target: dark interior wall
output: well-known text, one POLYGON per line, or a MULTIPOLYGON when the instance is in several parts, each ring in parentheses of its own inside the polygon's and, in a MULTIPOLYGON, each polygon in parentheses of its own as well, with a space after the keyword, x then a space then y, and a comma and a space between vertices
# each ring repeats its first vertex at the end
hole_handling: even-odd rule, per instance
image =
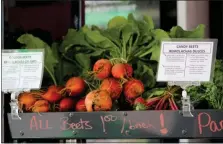
MULTIPOLYGON (((73 15, 77 15, 78 17, 84 14, 80 10, 79 5, 79 0, 73 0, 66 7, 64 3, 56 1, 57 0, 45 1, 41 0, 37 1, 22 1, 18 0, 14 8, 14 14, 11 10, 11 18, 9 14, 9 22, 4 18, 4 40, 3 44, 5 49, 15 49, 21 46, 15 41, 19 36, 27 32, 32 34, 40 38, 49 44, 51 44, 54 39, 60 38, 66 33, 67 29, 71 27, 74 28, 73 22, 73 15), (65 18, 66 22, 63 26, 59 25, 55 20, 53 24, 55 27, 55 29, 50 29, 43 24, 54 19, 60 22, 64 22, 64 19, 59 19, 56 17, 65 18), (54 17, 50 17, 47 10, 43 11, 43 9, 50 8, 53 12, 54 17), (43 18, 39 16, 41 15, 43 16, 48 14, 49 21, 47 20, 47 16, 43 18), (36 18, 35 22, 30 21, 30 17, 36 18), (52 38, 51 32, 53 32, 55 37, 52 38), (42 20, 45 18, 46 21, 42 20), (56 34, 54 33, 56 29, 56 34), (59 34, 57 33, 59 29, 59 34), (62 31, 61 33, 61 29, 63 29, 62 31)), ((4 117, 4 121, 2 121, 3 128, 2 126, 2 136, 3 137, 2 143, 9 143, 13 142, 10 134, 8 121, 7 119, 7 115, 10 111, 10 96, 11 95, 7 94, 3 96, 5 98, 1 97, 2 103, 2 116, 4 117)), ((54 142, 58 144, 59 140, 55 140, 49 139, 48 141, 39 139, 39 140, 28 141, 24 140, 24 141, 29 142, 33 142, 37 143, 41 142, 48 143, 46 142, 52 143, 54 142)), ((3 9, 6 10, 6 7, 3 9)), ((84 18, 81 19, 84 20, 84 18)))
POLYGON ((177 1, 160 1, 160 25, 161 29, 164 29, 165 31, 169 31, 172 27, 177 25, 177 18, 176 14, 177 6, 177 1))
POLYGON ((34 6, 33 3, 29 8, 28 5, 29 3, 23 6, 20 2, 19 6, 13 7, 8 9, 8 23, 16 28, 20 28, 27 32, 31 30, 38 29, 42 29, 42 30, 50 32, 52 36, 53 40, 59 39, 66 34, 67 30, 70 26, 71 16, 71 3, 69 2, 65 2, 63 3, 59 2, 56 2, 52 3, 44 3, 41 5, 34 6))
POLYGON ((210 24, 209 22, 210 26, 210 38, 217 38, 218 40, 218 41, 217 58, 222 59, 223 59, 223 1, 209 1, 210 15, 209 14, 210 24))

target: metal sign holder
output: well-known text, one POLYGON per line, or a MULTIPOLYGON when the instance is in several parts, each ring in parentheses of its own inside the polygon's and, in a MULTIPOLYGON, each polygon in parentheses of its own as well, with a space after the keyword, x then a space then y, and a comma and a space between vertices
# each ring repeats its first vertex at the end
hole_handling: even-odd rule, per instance
POLYGON ((179 86, 183 89, 182 94, 182 100, 181 98, 182 104, 182 115, 185 117, 194 117, 192 113, 191 114, 191 110, 195 109, 194 108, 190 101, 190 97, 191 96, 187 95, 186 88, 189 86, 200 86, 200 82, 168 82, 169 87, 170 86, 174 86, 175 85, 179 86))
POLYGON ((19 108, 18 97, 20 93, 26 91, 24 92, 28 92, 31 90, 20 90, 14 91, 10 90, 12 91, 5 91, 4 93, 10 92, 11 93, 10 98, 11 96, 10 108, 11 106, 11 116, 13 120, 22 120, 20 116, 19 117, 19 112, 23 113, 21 112, 24 112, 19 108))
POLYGON ((21 92, 26 90, 15 90, 17 91, 13 90, 7 90, 3 91, 4 94, 9 93, 11 93, 10 98, 11 96, 10 108, 11 106, 11 118, 14 120, 21 120, 21 117, 19 116, 19 112, 22 112, 19 107, 18 101, 18 97, 21 92))
MULTIPOLYGON (((182 94, 182 99, 181 97, 182 105, 182 115, 185 117, 193 117, 193 115, 190 111, 194 109, 193 106, 190 101, 190 96, 188 95, 187 94, 186 88, 190 86, 200 86, 202 81, 170 81, 166 79, 167 83, 169 86, 173 86, 174 85, 179 86, 183 89, 182 94)), ((164 53, 165 56, 166 54, 164 52, 164 44, 163 42, 168 42, 168 44, 176 42, 177 43, 184 42, 182 43, 192 42, 192 46, 193 44, 194 43, 199 43, 200 41, 200 45, 203 42, 209 42, 213 44, 211 45, 210 46, 210 52, 212 55, 211 69, 209 81, 212 81, 214 69, 216 55, 217 43, 217 39, 184 39, 178 38, 180 39, 173 38, 175 39, 163 39, 163 40, 161 44, 161 53, 164 53)), ((160 55, 160 59, 161 61, 161 57, 160 55)), ((180 44, 183 45, 185 44, 180 44)), ((159 72, 159 67, 158 70, 159 72)), ((208 81, 203 81, 206 82, 208 81)))
POLYGON ((10 104, 11 110, 11 116, 13 120, 21 120, 21 117, 19 115, 18 96, 20 93, 21 92, 12 92, 11 95, 11 100, 10 104))
MULTIPOLYGON (((28 92, 33 88, 17 88, 19 89, 15 88, 17 89, 4 89, 3 92, 6 93, 11 93, 11 100, 10 104, 11 110, 11 116, 13 120, 21 120, 21 116, 20 118, 19 113, 20 111, 22 114, 22 110, 19 107, 18 101, 18 97, 21 92, 28 92)), ((45 52, 44 49, 19 49, 21 50, 15 49, 11 49, 9 50, 3 50, 3 54, 4 52, 6 53, 10 53, 14 54, 12 53, 28 52, 40 52, 42 53, 42 57, 41 61, 42 65, 42 68, 40 76, 40 83, 38 87, 32 89, 39 89, 41 86, 43 76, 44 62, 44 56, 45 52)))

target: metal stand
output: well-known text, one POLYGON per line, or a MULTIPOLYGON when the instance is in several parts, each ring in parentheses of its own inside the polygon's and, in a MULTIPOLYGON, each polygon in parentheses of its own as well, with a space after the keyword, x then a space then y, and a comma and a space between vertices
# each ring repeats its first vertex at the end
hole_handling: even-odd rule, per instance
POLYGON ((181 98, 182 104, 182 113, 184 117, 194 117, 192 113, 191 114, 191 110, 195 109, 193 107, 193 106, 190 101, 190 96, 187 95, 186 88, 189 86, 199 86, 200 84, 200 82, 168 82, 168 85, 172 86, 175 85, 179 86, 183 89, 182 94, 182 100, 181 98))
POLYGON ((193 107, 190 102, 190 96, 188 96, 186 90, 183 90, 182 93, 182 113, 184 117, 194 117, 192 113, 191 112, 192 107, 193 107))
POLYGON ((11 108, 11 116, 13 120, 21 120, 21 116, 20 118, 19 113, 18 100, 18 96, 20 92, 12 92, 11 95, 11 100, 10 104, 11 108))
MULTIPOLYGON (((194 117, 194 116, 191 112, 191 110, 195 109, 193 107, 193 106, 190 101, 190 97, 191 96, 187 95, 186 88, 189 86, 196 85, 194 86, 199 86, 200 84, 200 82, 168 82, 168 85, 172 86, 173 85, 177 85, 181 87, 183 89, 182 94, 182 99, 181 97, 182 105, 182 113, 183 117, 194 117)), ((179 143, 189 143, 189 139, 179 139, 179 143)))

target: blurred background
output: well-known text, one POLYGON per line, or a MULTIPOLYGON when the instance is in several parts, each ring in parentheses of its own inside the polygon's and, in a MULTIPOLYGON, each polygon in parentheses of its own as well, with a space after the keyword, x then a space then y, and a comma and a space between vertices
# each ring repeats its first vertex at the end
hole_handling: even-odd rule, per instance
MULTIPOLYGON (((62 37, 66 34, 68 28, 75 28, 77 29, 84 25, 97 25, 101 27, 106 27, 108 20, 117 15, 127 17, 128 13, 133 13, 136 18, 140 19, 143 14, 152 16, 156 26, 167 31, 176 25, 182 26, 185 29, 189 30, 194 28, 201 23, 206 25, 206 38, 218 38, 218 49, 217 58, 223 58, 222 46, 223 34, 223 1, 169 1, 147 0, 118 0, 112 1, 92 0, 88 1, 84 0, 52 0, 48 1, 38 0, 32 1, 10 0, 3 0, 4 12, 4 49, 15 49, 21 46, 15 41, 22 33, 30 33, 40 38, 49 44, 50 44, 54 41, 60 41, 62 37)), ((5 113, 10 112, 9 101, 9 97, 2 97, 2 104, 6 108, 1 110, 5 113)), ((5 117, 3 126, 5 124, 4 130, 8 135, 4 135, 5 142, 11 142, 11 140, 8 129, 8 125, 6 117, 5 117)), ((172 142, 177 142, 173 140, 172 142)))
POLYGON ((159 1, 142 1, 132 0, 130 1, 86 1, 85 4, 85 23, 88 25, 96 25, 101 27, 105 27, 107 26, 107 22, 112 18, 117 15, 127 17, 129 13, 133 13, 136 18, 140 19, 142 15, 148 15, 152 16, 157 27, 161 26, 160 25, 160 16, 159 5, 159 1))

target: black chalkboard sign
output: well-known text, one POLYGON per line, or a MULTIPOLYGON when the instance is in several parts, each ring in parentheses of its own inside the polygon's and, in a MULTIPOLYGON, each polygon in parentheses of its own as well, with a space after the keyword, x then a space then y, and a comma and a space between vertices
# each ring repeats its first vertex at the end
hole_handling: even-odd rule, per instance
POLYGON ((61 112, 55 113, 43 113, 40 115, 36 113, 26 113, 20 114, 21 120, 12 120, 10 113, 8 116, 10 127, 11 134, 14 139, 27 138, 59 138, 64 139, 68 138, 77 139, 95 139, 93 138, 110 139, 114 138, 117 139, 125 139, 132 138, 130 139, 143 138, 211 138, 218 138, 223 137, 223 111, 207 111, 197 110, 192 112, 195 117, 183 117, 180 113, 180 111, 134 111, 120 112, 122 111, 114 112, 96 112, 88 113, 76 112, 68 113, 70 112, 62 113, 61 112))

